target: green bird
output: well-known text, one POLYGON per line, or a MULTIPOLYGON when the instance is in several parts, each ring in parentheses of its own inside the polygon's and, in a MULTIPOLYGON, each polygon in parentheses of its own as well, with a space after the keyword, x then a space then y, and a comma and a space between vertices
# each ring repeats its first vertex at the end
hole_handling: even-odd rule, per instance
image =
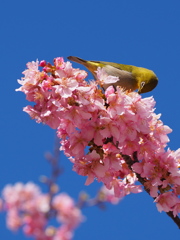
POLYGON ((145 93, 151 91, 156 87, 158 83, 158 79, 155 73, 151 70, 145 68, 122 64, 110 62, 98 61, 92 61, 84 60, 80 58, 73 56, 69 56, 68 59, 75 62, 79 63, 85 66, 93 75, 95 79, 97 79, 96 74, 97 68, 99 67, 104 68, 105 72, 109 75, 119 77, 119 81, 115 83, 111 84, 104 84, 103 87, 105 89, 111 85, 115 87, 117 86, 121 86, 124 90, 133 91, 138 90, 138 93, 145 93))

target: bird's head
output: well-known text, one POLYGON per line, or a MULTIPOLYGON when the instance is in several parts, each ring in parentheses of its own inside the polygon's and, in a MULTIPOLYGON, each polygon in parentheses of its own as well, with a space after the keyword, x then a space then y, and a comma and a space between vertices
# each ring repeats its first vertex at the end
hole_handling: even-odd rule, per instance
POLYGON ((154 72, 150 70, 146 69, 140 74, 141 75, 137 77, 138 81, 138 93, 145 93, 151 91, 156 87, 158 83, 158 79, 154 72))

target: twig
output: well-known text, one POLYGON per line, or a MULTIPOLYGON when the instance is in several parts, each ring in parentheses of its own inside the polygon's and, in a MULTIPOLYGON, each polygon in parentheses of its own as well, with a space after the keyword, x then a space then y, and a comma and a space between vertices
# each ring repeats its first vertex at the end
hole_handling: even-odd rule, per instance
MULTIPOLYGON (((132 169, 132 165, 136 162, 138 162, 137 153, 138 152, 134 152, 133 155, 133 159, 128 155, 126 155, 121 153, 121 155, 125 161, 129 168, 130 169, 134 172, 132 169)), ((180 219, 177 215, 175 218, 172 211, 166 212, 166 214, 175 222, 179 229, 180 229, 180 219)), ((145 185, 145 183, 148 181, 144 178, 142 178, 140 174, 136 173, 135 173, 137 177, 139 182, 143 185, 146 192, 150 195, 150 191, 145 185)), ((157 199, 155 198, 154 198, 152 199, 157 199)))

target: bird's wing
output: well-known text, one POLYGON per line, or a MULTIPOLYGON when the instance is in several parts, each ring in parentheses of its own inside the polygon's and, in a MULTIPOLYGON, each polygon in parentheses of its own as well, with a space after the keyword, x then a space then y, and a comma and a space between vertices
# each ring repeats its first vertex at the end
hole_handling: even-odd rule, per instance
MULTIPOLYGON (((119 77, 119 81, 115 83, 113 83, 113 87, 114 86, 120 86, 124 88, 125 90, 129 90, 133 91, 137 89, 137 84, 136 80, 133 76, 132 73, 112 66, 110 65, 105 65, 104 68, 105 72, 109 75, 110 75, 114 76, 119 77)), ((103 87, 106 89, 108 86, 112 85, 112 84, 105 84, 103 87)))

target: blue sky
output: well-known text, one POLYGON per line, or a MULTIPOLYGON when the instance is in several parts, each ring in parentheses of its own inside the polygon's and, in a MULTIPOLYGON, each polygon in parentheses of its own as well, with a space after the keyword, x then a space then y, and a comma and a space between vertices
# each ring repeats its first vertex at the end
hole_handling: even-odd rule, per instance
MULTIPOLYGON (((145 67, 153 70, 159 78, 159 83, 156 89, 149 93, 142 96, 145 97, 153 95, 157 103, 156 108, 156 113, 162 113, 162 121, 172 128, 173 132, 169 135, 170 139, 169 147, 174 150, 178 149, 180 131, 179 118, 180 114, 179 99, 180 78, 179 74, 180 52, 180 4, 179 0, 165 1, 153 0, 149 1, 139 0, 113 0, 109 1, 99 0, 86 1, 82 0, 68 0, 40 1, 34 0, 28 1, 19 0, 15 1, 2 1, 0 11, 0 25, 1 37, 0 42, 1 92, 0 96, 1 100, 1 145, 0 190, 8 183, 13 183, 20 181, 25 183, 31 180, 39 184, 39 175, 48 175, 50 171, 49 165, 44 159, 44 152, 52 151, 56 132, 46 126, 34 122, 21 109, 29 103, 25 99, 25 95, 14 91, 19 86, 16 80, 22 77, 21 73, 25 68, 26 63, 37 59, 51 61, 56 57, 61 56, 66 57, 70 55, 78 56, 90 60, 110 61, 145 67)), ((75 233, 74 240, 81 239, 103 239, 107 240, 113 237, 114 240, 124 239, 131 240, 179 239, 179 229, 166 214, 158 212, 152 199, 145 193, 127 196, 118 206, 108 205, 107 211, 101 211, 95 207, 83 210, 87 219, 75 233)), ((95 183, 88 187, 84 186, 85 178, 71 171, 71 165, 62 154, 61 159, 65 174, 60 177, 59 182, 62 190, 77 198, 79 191, 84 190, 88 192, 93 196, 97 191, 100 185, 95 183)), ((6 229, 4 214, 0 214, 0 239, 21 240, 26 239, 21 232, 14 234, 6 229)), ((81 67, 74 63, 73 67, 81 67)))

